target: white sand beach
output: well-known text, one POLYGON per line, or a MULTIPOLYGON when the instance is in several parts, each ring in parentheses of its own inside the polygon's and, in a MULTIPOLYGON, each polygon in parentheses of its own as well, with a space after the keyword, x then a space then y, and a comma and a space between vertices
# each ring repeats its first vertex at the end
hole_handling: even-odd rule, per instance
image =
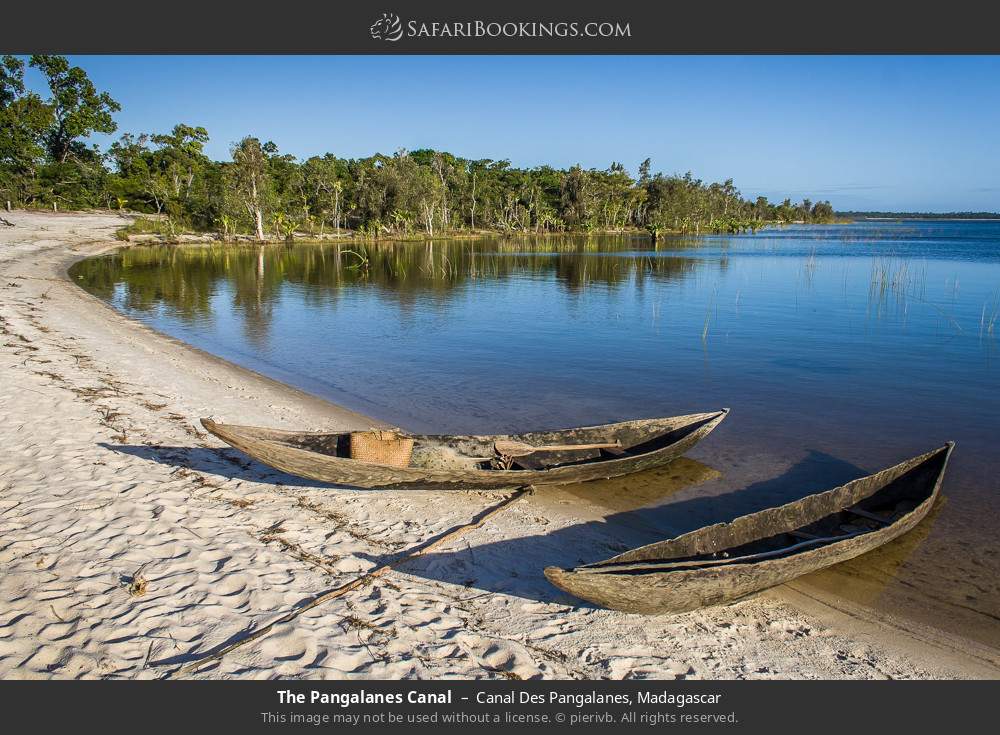
POLYGON ((281 616, 319 593, 345 583, 392 554, 442 533, 505 497, 501 492, 378 492, 333 488, 283 475, 248 459, 202 431, 198 417, 303 430, 367 428, 376 422, 179 343, 120 315, 70 282, 64 271, 74 260, 116 246, 114 231, 126 222, 116 214, 59 214, 2 212, 13 225, 0 231, 0 678, 666 678, 901 678, 996 677, 1000 672, 990 659, 943 635, 888 622, 801 589, 781 588, 738 604, 671 617, 643 617, 581 606, 545 581, 542 568, 577 558, 567 540, 612 552, 617 542, 600 523, 604 511, 577 495, 547 489, 521 500, 467 535, 306 613, 193 673, 179 669, 281 616))

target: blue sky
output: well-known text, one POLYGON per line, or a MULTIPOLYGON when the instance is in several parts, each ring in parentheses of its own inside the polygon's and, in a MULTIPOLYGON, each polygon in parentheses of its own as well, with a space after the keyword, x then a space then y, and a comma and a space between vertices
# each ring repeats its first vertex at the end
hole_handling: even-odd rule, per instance
POLYGON ((166 131, 177 121, 206 127, 212 138, 208 151, 214 158, 228 158, 228 144, 249 133, 276 142, 281 150, 301 157, 327 152, 350 158, 428 146, 471 158, 509 158, 515 165, 606 166, 618 160, 634 172, 643 158, 651 157, 654 170, 694 174, 709 181, 731 177, 746 196, 829 198, 838 209, 952 210, 1000 210, 1000 57, 800 57, 446 56, 288 57, 73 56, 72 61, 86 69, 100 89, 107 89, 122 105, 118 132, 166 131))

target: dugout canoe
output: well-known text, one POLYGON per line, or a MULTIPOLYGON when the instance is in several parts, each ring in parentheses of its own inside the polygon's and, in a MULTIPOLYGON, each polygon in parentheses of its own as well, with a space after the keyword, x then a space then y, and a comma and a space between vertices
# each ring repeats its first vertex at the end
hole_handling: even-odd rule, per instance
POLYGON ((216 437, 260 462, 293 475, 331 483, 367 488, 462 489, 506 488, 532 484, 567 484, 620 476, 666 464, 685 453, 721 423, 730 410, 724 409, 715 412, 628 421, 604 425, 518 434, 486 435, 409 435, 415 441, 410 466, 398 467, 368 463, 350 459, 350 433, 300 432, 222 424, 206 418, 201 420, 202 426, 216 437), (492 469, 491 464, 497 441, 522 442, 538 446, 549 445, 621 443, 613 449, 591 449, 539 452, 515 457, 510 469, 492 469))
POLYGON ((559 588, 579 598, 607 608, 645 614, 675 613, 731 602, 871 551, 910 531, 927 515, 937 498, 954 442, 845 485, 780 506, 743 516, 732 521, 708 526, 675 538, 641 547, 603 561, 566 570, 556 567, 545 568, 545 576, 559 588))

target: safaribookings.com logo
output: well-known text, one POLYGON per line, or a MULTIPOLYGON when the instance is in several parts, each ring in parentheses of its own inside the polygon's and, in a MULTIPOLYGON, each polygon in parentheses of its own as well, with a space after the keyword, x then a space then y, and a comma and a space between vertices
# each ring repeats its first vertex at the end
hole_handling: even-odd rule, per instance
POLYGON ((411 20, 404 25, 399 16, 393 13, 383 13, 382 17, 369 27, 372 39, 393 42, 405 36, 411 38, 610 38, 631 37, 630 23, 621 21, 557 21, 497 22, 477 20, 469 21, 430 22, 411 20))

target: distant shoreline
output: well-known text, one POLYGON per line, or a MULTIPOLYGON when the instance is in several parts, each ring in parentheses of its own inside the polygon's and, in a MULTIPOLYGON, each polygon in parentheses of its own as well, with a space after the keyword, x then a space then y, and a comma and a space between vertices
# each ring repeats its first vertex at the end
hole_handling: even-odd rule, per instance
POLYGON ((855 222, 864 221, 879 221, 883 222, 888 221, 917 221, 940 222, 995 222, 1000 221, 1000 217, 996 218, 960 218, 902 217, 868 217, 851 220, 855 222))
POLYGON ((838 211, 835 216, 857 220, 940 220, 963 221, 1000 221, 1000 212, 949 212, 945 213, 913 212, 858 211, 838 211))

